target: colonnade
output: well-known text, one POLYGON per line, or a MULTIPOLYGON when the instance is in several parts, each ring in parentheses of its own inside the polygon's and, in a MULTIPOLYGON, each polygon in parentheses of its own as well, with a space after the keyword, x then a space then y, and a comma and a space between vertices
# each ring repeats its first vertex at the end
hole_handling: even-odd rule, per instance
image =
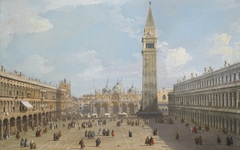
POLYGON ((197 124, 198 125, 204 126, 205 125, 209 127, 215 128, 221 130, 225 128, 231 133, 240 135, 240 115, 237 113, 220 112, 204 110, 183 109, 179 108, 176 108, 174 109, 170 109, 169 111, 170 115, 171 115, 175 116, 179 118, 183 118, 185 121, 188 120, 193 122, 197 124))
POLYGON ((47 122, 55 121, 57 117, 57 114, 52 112, 44 112, 46 113, 30 114, 26 114, 22 116, 11 116, 2 118, 2 120, 0 117, 0 140, 4 139, 3 138, 4 133, 7 133, 9 137, 10 136, 13 135, 15 136, 17 132, 26 132, 30 129, 29 128, 31 129, 40 125, 46 125, 47 122))

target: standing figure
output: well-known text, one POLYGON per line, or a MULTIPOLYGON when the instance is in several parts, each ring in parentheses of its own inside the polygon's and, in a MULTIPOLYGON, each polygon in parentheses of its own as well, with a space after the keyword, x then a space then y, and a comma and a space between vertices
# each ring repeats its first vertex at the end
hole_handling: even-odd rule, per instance
POLYGON ((92 136, 91 134, 92 138, 95 138, 95 134, 93 130, 92 132, 92 136))
POLYGON ((58 134, 59 138, 63 135, 62 134, 60 130, 58 134))
POLYGON ((20 134, 21 133, 17 132, 16 137, 18 139, 20 139, 20 134))
POLYGON ((150 145, 154 145, 154 141, 152 137, 151 137, 149 141, 150 145))
POLYGON ((100 137, 102 134, 102 133, 101 129, 99 129, 98 134, 100 137))
POLYGON ((132 131, 130 129, 129 133, 129 137, 132 137, 132 131))
POLYGON ((85 137, 88 137, 88 133, 86 129, 85 133, 85 137))
POLYGON ((112 133, 112 137, 116 136, 115 135, 115 133, 113 129, 111 135, 112 133))
POLYGON ((233 140, 231 136, 229 138, 230 142, 230 146, 233 146, 233 140))
POLYGON ((80 148, 83 149, 85 147, 84 142, 84 140, 82 138, 79 142, 80 148))
POLYGON ((148 136, 147 137, 145 140, 145 143, 146 145, 150 143, 150 140, 148 136))
POLYGON ((199 137, 199 144, 202 145, 203 138, 200 136, 199 137))
POLYGON ((54 133, 53 135, 53 139, 55 142, 57 138, 56 137, 56 133, 54 133))
POLYGON ((217 145, 221 143, 221 140, 218 134, 217 136, 217 145))
POLYGON ((27 138, 26 138, 24 143, 24 147, 28 147, 29 146, 29 142, 27 138))
POLYGON ((198 145, 199 143, 199 139, 197 135, 194 140, 195 140, 195 144, 198 145))
POLYGON ((229 146, 230 146, 230 140, 228 136, 226 140, 226 145, 229 146))
POLYGON ((98 138, 96 141, 96 147, 100 147, 101 145, 101 140, 98 138))
POLYGON ((25 143, 24 139, 22 138, 20 142, 20 146, 24 147, 24 143, 25 143))
POLYGON ((177 140, 179 140, 179 135, 176 131, 175 138, 177 140))

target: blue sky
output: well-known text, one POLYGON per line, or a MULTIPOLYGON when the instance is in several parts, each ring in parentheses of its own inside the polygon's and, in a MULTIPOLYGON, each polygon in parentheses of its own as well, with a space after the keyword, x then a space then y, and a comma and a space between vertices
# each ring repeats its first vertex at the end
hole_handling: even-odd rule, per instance
MULTIPOLYGON (((1 0, 0 5, 0 64, 5 66, 7 72, 21 71, 26 77, 37 78, 43 81, 50 82, 54 86, 65 78, 72 83, 72 94, 76 96, 81 96, 94 91, 94 89, 100 90, 105 86, 108 78, 108 86, 112 88, 118 80, 122 80, 123 87, 126 91, 132 84, 141 92, 142 57, 141 54, 142 46, 141 39, 146 20, 149 5, 149 1, 143 0, 70 0, 63 1, 55 0, 1 0)), ((225 59, 230 64, 239 62, 240 52, 240 0, 180 0, 176 1, 162 0, 152 0, 152 9, 158 36, 158 54, 157 58, 158 62, 158 89, 165 87, 171 88, 178 80, 182 80, 184 75, 189 79, 192 73, 200 75, 204 72, 204 68, 211 66, 215 71, 223 67, 225 59)))

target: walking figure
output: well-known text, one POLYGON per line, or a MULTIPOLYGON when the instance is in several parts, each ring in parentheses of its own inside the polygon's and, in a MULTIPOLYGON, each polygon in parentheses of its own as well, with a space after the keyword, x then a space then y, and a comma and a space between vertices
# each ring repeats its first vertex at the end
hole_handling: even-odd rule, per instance
POLYGON ((179 135, 176 131, 175 138, 177 140, 179 140, 179 135))

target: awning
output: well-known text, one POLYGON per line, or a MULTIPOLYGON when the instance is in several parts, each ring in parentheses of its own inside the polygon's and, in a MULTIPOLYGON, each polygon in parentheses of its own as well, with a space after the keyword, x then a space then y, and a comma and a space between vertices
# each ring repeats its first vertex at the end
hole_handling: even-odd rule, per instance
POLYGON ((110 116, 110 114, 108 113, 103 114, 106 116, 110 116))
POLYGON ((30 109, 33 109, 33 106, 27 101, 25 101, 21 100, 21 103, 26 107, 30 109))

